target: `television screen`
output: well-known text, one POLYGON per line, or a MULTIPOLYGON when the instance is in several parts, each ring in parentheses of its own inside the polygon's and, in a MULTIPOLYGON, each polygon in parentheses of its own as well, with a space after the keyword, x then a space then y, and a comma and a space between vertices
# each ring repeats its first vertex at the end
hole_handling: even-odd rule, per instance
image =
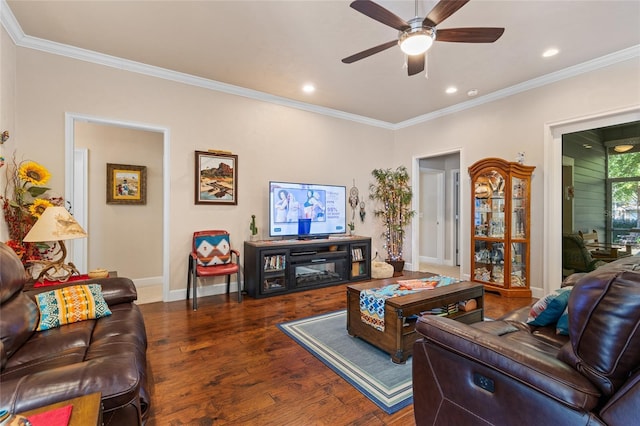
POLYGON ((270 237, 283 236, 321 236, 346 232, 346 187, 342 186, 280 182, 271 181, 269 185, 270 212, 269 217, 269 233, 270 237))

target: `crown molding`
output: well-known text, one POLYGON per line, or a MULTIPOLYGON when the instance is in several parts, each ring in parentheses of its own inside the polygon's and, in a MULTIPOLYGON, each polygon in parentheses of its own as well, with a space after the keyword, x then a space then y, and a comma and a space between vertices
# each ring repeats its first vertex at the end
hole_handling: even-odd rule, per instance
POLYGON ((297 109, 372 126, 391 130, 394 124, 363 116, 303 102, 217 81, 199 77, 113 56, 85 49, 26 35, 12 13, 5 0, 0 0, 0 20, 16 46, 28 48, 83 61, 163 79, 225 93, 297 109))
POLYGON ((394 130, 405 128, 441 117, 459 112, 517 94, 582 74, 632 59, 640 57, 640 45, 636 45, 629 48, 625 49, 570 67, 530 80, 493 92, 486 95, 423 115, 398 123, 394 126, 394 130))
POLYGON ((396 123, 392 123, 342 111, 303 102, 217 81, 195 76, 108 55, 39 38, 26 35, 12 13, 5 0, 0 0, 0 17, 2 24, 16 45, 66 57, 185 84, 274 104, 390 130, 398 130, 472 108, 520 93, 631 59, 640 57, 640 44, 592 60, 493 92, 483 96, 407 120, 396 123))

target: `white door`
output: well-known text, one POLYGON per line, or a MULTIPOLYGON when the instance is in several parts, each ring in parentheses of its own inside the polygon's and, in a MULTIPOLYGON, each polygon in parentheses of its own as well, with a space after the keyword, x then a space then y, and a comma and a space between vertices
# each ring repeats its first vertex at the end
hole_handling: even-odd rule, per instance
POLYGON ((421 191, 419 215, 420 225, 420 262, 436 264, 444 264, 444 216, 445 212, 444 193, 445 172, 440 170, 420 169, 420 185, 421 191))

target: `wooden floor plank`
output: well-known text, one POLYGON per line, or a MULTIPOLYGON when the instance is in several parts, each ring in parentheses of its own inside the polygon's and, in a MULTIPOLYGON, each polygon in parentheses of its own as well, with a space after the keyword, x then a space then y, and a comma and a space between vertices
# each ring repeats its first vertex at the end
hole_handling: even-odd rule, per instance
MULTIPOLYGON (((149 342, 147 353, 149 370, 149 390, 152 400, 150 416, 147 426, 220 425, 330 425, 405 426, 415 424, 411 405, 390 416, 277 328, 279 323, 346 308, 346 284, 321 289, 257 300, 247 297, 239 305, 236 294, 200 297, 198 311, 193 311, 190 302, 140 304, 145 320, 149 342)), ((513 309, 530 304, 534 299, 506 298, 487 292, 485 303, 485 316, 495 318, 513 309)))

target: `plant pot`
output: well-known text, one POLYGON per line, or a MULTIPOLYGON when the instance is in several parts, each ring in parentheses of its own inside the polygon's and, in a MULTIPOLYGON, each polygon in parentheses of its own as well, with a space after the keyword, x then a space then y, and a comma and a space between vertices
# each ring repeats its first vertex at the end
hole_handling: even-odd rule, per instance
POLYGON ((405 261, 403 260, 397 260, 395 261, 387 259, 385 262, 388 263, 393 266, 394 270, 393 277, 403 276, 402 270, 403 272, 405 261))

